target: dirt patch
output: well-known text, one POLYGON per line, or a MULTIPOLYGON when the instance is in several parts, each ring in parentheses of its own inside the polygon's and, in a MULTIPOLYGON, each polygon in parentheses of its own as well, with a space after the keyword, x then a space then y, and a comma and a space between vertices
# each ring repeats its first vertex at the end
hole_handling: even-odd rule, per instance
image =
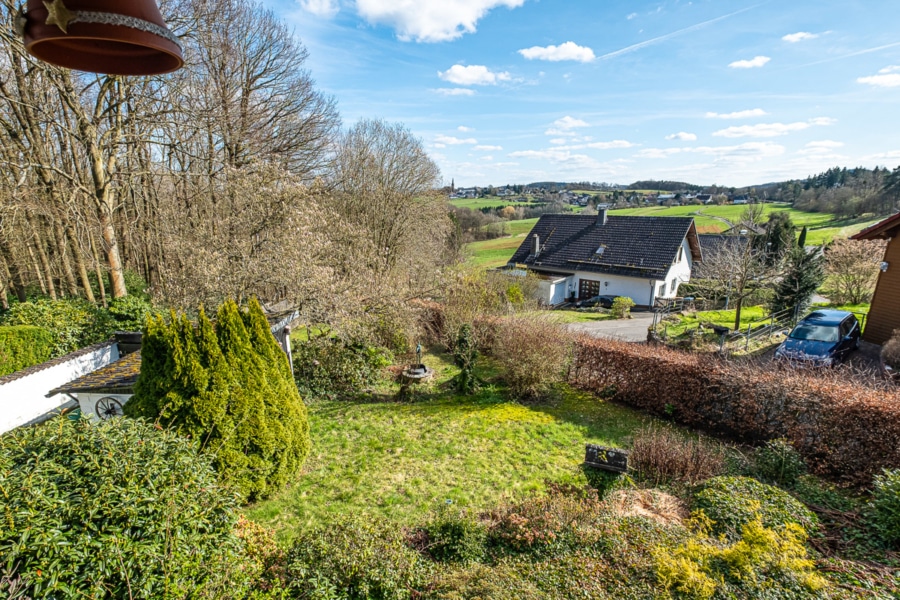
POLYGON ((611 494, 606 500, 611 509, 618 515, 622 517, 633 516, 645 517, 665 525, 679 524, 689 517, 689 510, 683 501, 672 495, 656 490, 620 490, 611 494))

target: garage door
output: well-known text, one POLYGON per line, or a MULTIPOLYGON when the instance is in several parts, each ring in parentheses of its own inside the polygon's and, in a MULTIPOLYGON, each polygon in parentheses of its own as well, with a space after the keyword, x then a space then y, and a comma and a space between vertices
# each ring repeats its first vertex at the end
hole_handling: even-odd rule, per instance
POLYGON ((600 281, 581 279, 579 286, 579 299, 587 299, 599 295, 600 291, 600 281))

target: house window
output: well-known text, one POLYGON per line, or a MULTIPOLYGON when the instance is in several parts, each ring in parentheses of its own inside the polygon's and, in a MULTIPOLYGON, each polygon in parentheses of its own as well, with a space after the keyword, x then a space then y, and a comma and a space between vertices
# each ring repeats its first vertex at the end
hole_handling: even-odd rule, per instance
POLYGON ((678 283, 677 278, 674 278, 671 280, 669 294, 674 294, 677 288, 678 283))
POLYGON ((660 283, 657 289, 657 297, 661 297, 665 296, 665 283, 660 283))
POLYGON ((677 260, 676 262, 678 263, 682 262, 684 253, 683 252, 683 247, 684 246, 680 247, 678 253, 677 260))

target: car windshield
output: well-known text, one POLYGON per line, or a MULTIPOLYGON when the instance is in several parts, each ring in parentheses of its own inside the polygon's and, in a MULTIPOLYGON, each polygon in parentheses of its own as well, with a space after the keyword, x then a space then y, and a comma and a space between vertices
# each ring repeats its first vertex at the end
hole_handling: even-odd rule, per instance
POLYGON ((839 339, 839 330, 837 326, 828 326, 800 323, 792 332, 790 336, 792 339, 823 342, 837 342, 839 339))

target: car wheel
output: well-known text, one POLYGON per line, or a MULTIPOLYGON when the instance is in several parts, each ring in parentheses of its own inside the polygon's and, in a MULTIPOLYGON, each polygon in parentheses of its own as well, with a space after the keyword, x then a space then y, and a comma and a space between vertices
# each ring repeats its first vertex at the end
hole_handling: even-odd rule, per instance
POLYGON ((860 347, 860 339, 861 338, 857 337, 854 342, 853 348, 854 350, 858 350, 860 347))

